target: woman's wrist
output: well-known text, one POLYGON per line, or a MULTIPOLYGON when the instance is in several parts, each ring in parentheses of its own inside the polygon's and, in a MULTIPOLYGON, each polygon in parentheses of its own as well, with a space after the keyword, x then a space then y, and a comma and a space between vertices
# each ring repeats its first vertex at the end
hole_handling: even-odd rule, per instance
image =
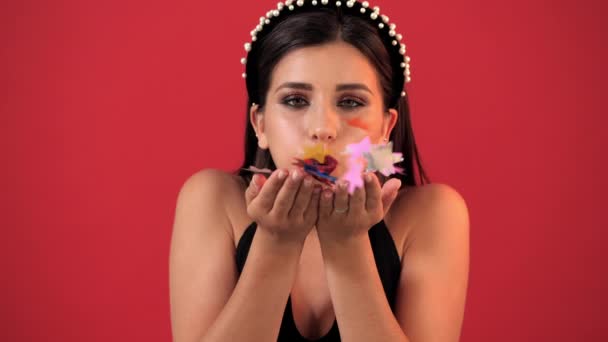
POLYGON ((261 234, 262 243, 264 244, 265 250, 272 250, 276 253, 282 254, 284 253, 289 254, 293 253, 297 251, 298 255, 301 251, 305 242, 306 236, 300 237, 291 235, 286 237, 287 234, 275 233, 258 225, 257 234, 261 234))

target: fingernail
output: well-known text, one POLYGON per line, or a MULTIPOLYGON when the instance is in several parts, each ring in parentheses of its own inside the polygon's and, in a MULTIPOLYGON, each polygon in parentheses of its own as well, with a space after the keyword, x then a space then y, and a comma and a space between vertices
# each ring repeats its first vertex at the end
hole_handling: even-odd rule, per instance
POLYGON ((281 179, 285 178, 286 174, 285 171, 281 170, 280 169, 277 175, 278 178, 281 179))
POLYGON ((298 180, 299 178, 299 174, 297 170, 294 170, 292 174, 292 179, 294 180, 298 180))
POLYGON ((325 191, 323 195, 324 197, 324 198, 328 199, 332 196, 331 192, 327 191, 325 191))
POLYGON ((371 182, 372 178, 371 174, 370 173, 366 173, 365 176, 365 181, 367 182, 371 182))

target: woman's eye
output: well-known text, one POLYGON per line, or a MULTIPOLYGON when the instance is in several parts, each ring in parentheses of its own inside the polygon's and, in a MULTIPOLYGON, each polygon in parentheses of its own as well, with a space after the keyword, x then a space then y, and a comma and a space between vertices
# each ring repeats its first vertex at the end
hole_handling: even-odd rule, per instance
POLYGON ((306 104, 306 102, 303 98, 299 97, 292 97, 284 100, 283 103, 293 107, 301 107, 306 104))
MULTIPOLYGON (((308 103, 305 98, 299 97, 289 97, 283 100, 283 104, 288 105, 286 106, 294 107, 298 108, 306 106, 308 103)), ((339 106, 349 108, 356 108, 365 105, 359 101, 352 99, 346 99, 339 102, 339 106)))
POLYGON ((362 104, 358 101, 351 99, 347 99, 343 101, 340 102, 346 104, 345 107, 351 107, 353 108, 361 106, 362 104))

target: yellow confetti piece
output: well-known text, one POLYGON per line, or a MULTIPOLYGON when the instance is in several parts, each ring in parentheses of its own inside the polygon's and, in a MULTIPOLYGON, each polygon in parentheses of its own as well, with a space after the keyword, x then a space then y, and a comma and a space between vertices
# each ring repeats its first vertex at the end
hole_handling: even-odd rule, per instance
POLYGON ((311 146, 304 147, 304 152, 302 160, 303 159, 314 159, 320 163, 323 163, 325 159, 325 156, 328 155, 330 151, 326 148, 325 144, 319 143, 316 144, 311 146))

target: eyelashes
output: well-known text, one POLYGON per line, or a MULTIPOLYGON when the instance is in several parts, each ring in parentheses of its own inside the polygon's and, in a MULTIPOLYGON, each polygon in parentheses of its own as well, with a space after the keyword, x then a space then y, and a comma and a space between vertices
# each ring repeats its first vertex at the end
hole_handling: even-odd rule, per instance
MULTIPOLYGON (((287 96, 281 100, 281 104, 291 108, 298 109, 302 108, 308 105, 308 102, 304 96, 297 94, 292 94, 287 96)), ((344 98, 339 102, 339 106, 350 110, 356 109, 365 106, 365 102, 355 97, 349 96, 344 98)))

